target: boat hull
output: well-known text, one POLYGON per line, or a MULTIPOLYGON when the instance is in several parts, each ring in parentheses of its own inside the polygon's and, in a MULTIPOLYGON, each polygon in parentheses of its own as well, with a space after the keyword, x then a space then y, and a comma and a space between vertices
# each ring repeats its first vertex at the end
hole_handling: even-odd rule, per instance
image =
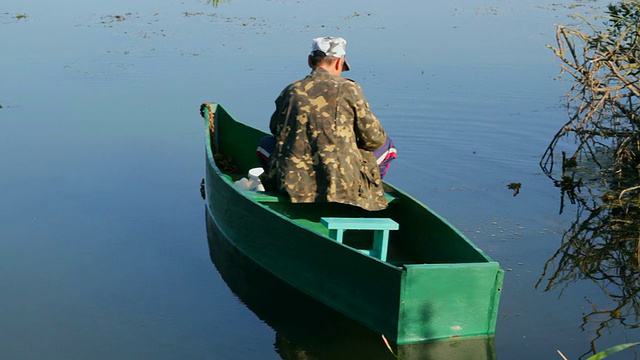
POLYGON ((221 233, 243 254, 285 282, 398 344, 406 344, 446 338, 489 335, 494 334, 503 273, 498 264, 490 259, 447 222, 425 206, 401 191, 388 185, 398 199, 398 205, 381 212, 370 213, 351 206, 327 203, 311 204, 292 204, 285 201, 265 204, 256 201, 244 191, 238 189, 230 178, 219 168, 214 155, 218 152, 235 154, 236 165, 241 172, 255 165, 255 145, 263 133, 236 122, 217 104, 210 108, 214 119, 215 131, 207 130, 207 153, 205 187, 208 215, 221 233), (410 253, 424 253, 424 262, 383 261, 363 254, 350 246, 331 240, 318 224, 320 216, 389 217, 400 223, 400 231, 391 240, 391 244, 410 253), (252 145, 239 146, 238 141, 252 145), (465 262, 456 262, 457 257, 465 262))

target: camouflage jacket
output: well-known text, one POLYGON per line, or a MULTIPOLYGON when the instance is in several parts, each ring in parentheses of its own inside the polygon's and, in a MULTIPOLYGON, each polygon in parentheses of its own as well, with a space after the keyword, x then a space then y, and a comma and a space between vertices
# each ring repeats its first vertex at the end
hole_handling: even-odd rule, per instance
POLYGON ((266 171, 262 176, 262 181, 267 190, 286 192, 293 202, 336 202, 353 205, 369 210, 381 210, 387 207, 378 166, 372 151, 383 145, 387 136, 379 121, 372 113, 359 85, 352 80, 332 75, 322 68, 315 68, 307 77, 286 87, 276 100, 276 109, 270 120, 270 129, 276 140, 276 146, 270 157, 266 171))

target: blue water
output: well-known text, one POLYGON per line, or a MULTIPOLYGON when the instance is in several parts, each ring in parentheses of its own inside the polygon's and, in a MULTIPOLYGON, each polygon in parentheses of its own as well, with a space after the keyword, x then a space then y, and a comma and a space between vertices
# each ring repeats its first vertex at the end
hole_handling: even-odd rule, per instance
MULTIPOLYGON (((346 74, 360 83, 373 109, 398 146, 400 155, 386 178, 430 206, 463 231, 507 271, 495 341, 497 359, 558 359, 557 348, 572 360, 589 351, 598 324, 581 329, 582 317, 593 305, 607 307, 611 303, 593 283, 583 281, 570 285, 562 294, 534 288, 547 259, 557 250, 562 234, 574 218, 570 208, 559 216, 559 192, 537 166, 543 151, 567 116, 562 97, 571 83, 556 79, 560 63, 544 45, 554 43, 554 24, 576 22, 567 16, 574 11, 597 13, 604 2, 561 2, 464 1, 436 4, 414 1, 348 1, 232 0, 214 7, 201 0, 166 3, 146 1, 81 2, 65 0, 47 4, 4 2, 0 14, 0 175, 0 359, 280 359, 284 352, 276 350, 277 331, 246 307, 229 289, 211 262, 199 185, 204 173, 203 123, 197 111, 201 102, 218 101, 239 119, 265 130, 277 94, 285 85, 307 74, 306 57, 312 37, 337 34, 348 39, 348 57, 353 70, 346 74), (516 198, 506 185, 521 181, 522 190, 516 198)), ((607 329, 596 343, 598 349, 638 339, 638 332, 620 326, 607 329)), ((352 346, 329 354, 353 354, 363 345, 356 340, 352 346)), ((316 326, 312 318, 300 320, 300 331, 316 326)), ((631 358, 630 352, 613 358, 631 358)))

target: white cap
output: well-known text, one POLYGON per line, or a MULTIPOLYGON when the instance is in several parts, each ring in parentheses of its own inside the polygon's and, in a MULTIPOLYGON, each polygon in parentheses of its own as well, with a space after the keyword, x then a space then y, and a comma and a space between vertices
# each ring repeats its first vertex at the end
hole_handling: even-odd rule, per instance
MULTIPOLYGON (((340 37, 322 37, 313 39, 312 46, 312 51, 322 51, 325 55, 333 57, 341 57, 346 56, 346 45, 347 43, 345 39, 340 37)), ((348 71, 350 68, 349 64, 347 63, 345 58, 344 71, 348 71)))

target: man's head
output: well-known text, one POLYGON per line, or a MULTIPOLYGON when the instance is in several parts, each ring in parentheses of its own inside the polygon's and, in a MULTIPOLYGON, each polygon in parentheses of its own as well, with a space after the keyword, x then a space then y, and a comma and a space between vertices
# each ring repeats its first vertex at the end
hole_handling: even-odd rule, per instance
POLYGON ((313 68, 317 67, 321 67, 336 75, 340 75, 342 71, 347 71, 351 69, 345 58, 346 54, 346 39, 339 37, 323 37, 313 39, 311 53, 309 56, 309 66, 313 68))

